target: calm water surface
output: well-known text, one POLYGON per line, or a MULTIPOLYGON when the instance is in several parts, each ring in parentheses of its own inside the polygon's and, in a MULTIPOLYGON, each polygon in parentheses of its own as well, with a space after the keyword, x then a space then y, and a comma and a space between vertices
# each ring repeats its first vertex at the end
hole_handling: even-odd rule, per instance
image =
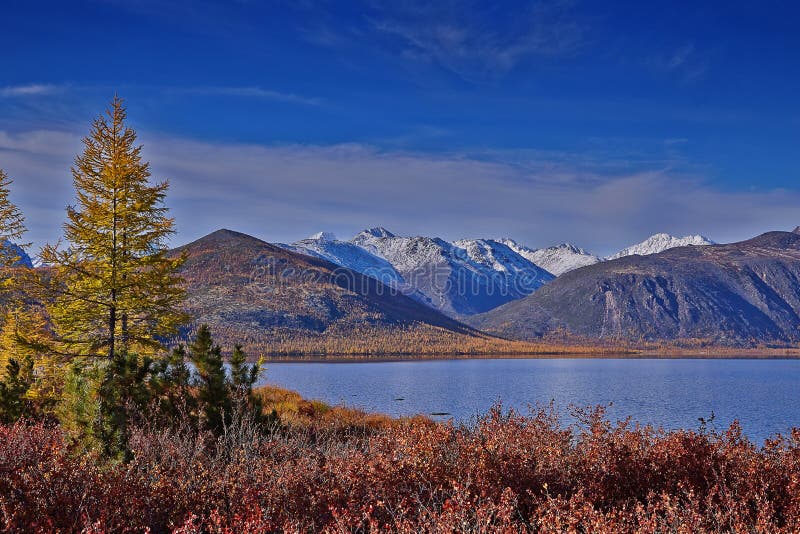
POLYGON ((800 360, 749 360, 693 359, 689 360, 573 359, 542 360, 532 359, 475 359, 462 360, 332 363, 269 363, 261 381, 296 390, 305 397, 397 416, 419 414, 448 413, 436 418, 469 422, 478 414, 485 413, 495 402, 524 411, 531 405, 553 401, 562 413, 567 414, 570 406, 610 405, 609 414, 613 420, 630 416, 635 420, 662 426, 668 429, 699 428, 698 418, 715 414, 715 427, 725 429, 734 418, 740 421, 747 435, 760 443, 764 438, 800 425, 800 360))

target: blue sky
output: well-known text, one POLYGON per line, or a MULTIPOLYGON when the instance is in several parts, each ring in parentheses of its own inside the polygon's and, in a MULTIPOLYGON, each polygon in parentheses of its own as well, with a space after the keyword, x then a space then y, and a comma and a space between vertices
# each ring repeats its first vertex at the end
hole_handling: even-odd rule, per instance
POLYGON ((194 0, 101 0, 65 2, 28 0, 4 5, 0 34, 0 165, 17 180, 14 194, 28 216, 34 243, 57 240, 64 206, 72 201, 69 166, 90 123, 116 91, 123 95, 157 177, 172 180, 171 203, 183 243, 223 225, 275 241, 291 241, 324 228, 346 237, 365 226, 383 225, 400 234, 431 234, 449 238, 510 236, 536 247, 568 240, 605 254, 657 232, 702 233, 723 242, 800 224, 800 105, 800 32, 795 31, 800 9, 790 2, 583 2, 579 1, 437 2, 194 0))

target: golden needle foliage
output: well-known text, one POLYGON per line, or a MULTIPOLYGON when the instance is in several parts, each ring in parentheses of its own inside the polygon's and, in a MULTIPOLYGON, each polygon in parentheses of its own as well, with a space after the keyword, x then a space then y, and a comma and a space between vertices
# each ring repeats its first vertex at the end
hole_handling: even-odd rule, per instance
MULTIPOLYGON (((14 241, 19 241, 26 232, 26 228, 23 215, 19 209, 9 198, 12 181, 2 169, 0 169, 0 269, 2 273, 0 284, 4 293, 12 293, 16 285, 17 262, 20 258, 17 253, 12 247, 14 241)), ((11 306, 6 305, 5 314, 11 306)))
POLYGON ((33 316, 27 317, 24 302, 24 281, 28 280, 26 267, 18 265, 19 255, 12 247, 13 241, 19 241, 26 232, 24 217, 19 209, 10 199, 10 189, 13 182, 4 171, 0 168, 0 271, 2 275, 0 282, 2 289, 2 308, 3 326, 0 335, 0 379, 4 376, 7 364, 13 359, 19 364, 34 355, 20 344, 20 321, 25 323, 24 327, 28 329, 37 319, 33 316))
POLYGON ((18 362, 33 361, 33 372, 35 377, 31 388, 25 396, 41 405, 51 406, 57 402, 60 395, 65 365, 58 357, 49 350, 52 337, 48 322, 43 309, 39 306, 19 304, 7 314, 0 335, 0 375, 11 360, 18 362))
POLYGON ((173 335, 187 317, 179 310, 185 294, 176 271, 183 259, 166 257, 166 238, 174 232, 174 221, 168 217, 164 203, 168 182, 150 184, 149 164, 142 161, 141 146, 136 146, 136 132, 125 124, 126 112, 121 98, 115 97, 105 114, 95 120, 88 136, 83 141, 85 150, 76 158, 72 173, 78 203, 68 208, 64 232, 67 247, 47 246, 42 250, 42 260, 54 267, 51 289, 50 315, 55 327, 60 351, 67 354, 93 356, 113 356, 114 352, 134 350, 141 355, 157 352, 161 347, 161 340, 173 335))
MULTIPOLYGON (((4 248, 11 241, 20 239, 26 231, 23 215, 16 205, 12 203, 9 197, 10 187, 13 182, 1 168, 0 171, 0 239, 4 248)), ((18 258, 13 257, 9 258, 4 255, 3 259, 5 264, 14 264, 18 258)))

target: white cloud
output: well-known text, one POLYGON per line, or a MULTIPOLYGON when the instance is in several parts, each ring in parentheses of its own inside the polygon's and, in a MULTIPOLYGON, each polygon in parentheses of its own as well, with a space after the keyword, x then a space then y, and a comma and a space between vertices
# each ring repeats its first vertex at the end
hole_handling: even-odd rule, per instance
MULTIPOLYGON (((643 172, 594 173, 590 167, 572 163, 562 156, 549 161, 542 152, 525 162, 483 158, 464 153, 439 155, 378 149, 361 144, 272 146, 208 143, 176 138, 144 136, 145 157, 152 161, 154 176, 171 180, 169 202, 180 230, 175 243, 189 241, 224 226, 274 241, 292 241, 325 229, 342 236, 351 235, 364 227, 382 225, 399 234, 439 235, 445 238, 511 236, 534 247, 570 241, 605 255, 660 231, 678 234, 701 233, 721 242, 744 239, 771 229, 791 229, 800 223, 800 192, 792 190, 722 191, 697 178, 657 169, 643 172)), ((57 239, 65 205, 72 199, 69 165, 80 146, 77 136, 55 132, 30 132, 16 135, 0 132, 0 164, 17 180, 14 193, 31 221, 32 239, 38 242, 57 239)))
POLYGON ((263 99, 314 106, 322 105, 322 99, 302 96, 296 94, 264 89, 260 87, 199 87, 195 88, 178 90, 179 92, 195 94, 201 95, 243 97, 263 99))
POLYGON ((60 86, 49 84, 30 84, 26 85, 23 85, 0 87, 0 97, 5 98, 17 97, 36 96, 53 94, 58 92, 62 89, 60 86))
POLYGON ((682 83, 687 84, 697 81, 705 75, 710 66, 710 60, 711 52, 698 50, 694 43, 689 42, 682 45, 671 51, 669 54, 652 58, 647 62, 652 66, 654 66, 657 70, 677 76, 682 83))
POLYGON ((496 4, 482 5, 476 2, 445 0, 434 2, 415 0, 400 2, 385 2, 361 0, 359 10, 364 18, 355 25, 341 25, 318 4, 305 7, 312 25, 300 31, 309 41, 319 45, 337 48, 368 45, 383 50, 390 55, 402 58, 410 65, 425 66, 434 65, 470 82, 481 82, 500 77, 524 61, 532 58, 559 57, 577 52, 585 39, 585 25, 578 16, 571 0, 536 0, 513 6, 496 4), (486 23, 491 18, 492 26, 486 23))

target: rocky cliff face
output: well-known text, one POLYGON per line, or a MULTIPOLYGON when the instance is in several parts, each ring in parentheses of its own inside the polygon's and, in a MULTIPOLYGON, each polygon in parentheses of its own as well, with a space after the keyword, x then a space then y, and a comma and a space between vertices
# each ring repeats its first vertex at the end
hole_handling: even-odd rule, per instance
POLYGON ((786 232, 771 232, 745 242, 726 245, 691 246, 675 248, 650 256, 631 256, 596 264, 565 274, 529 296, 473 318, 470 323, 489 332, 517 339, 532 339, 559 330, 578 336, 608 340, 679 340, 702 339, 730 345, 748 345, 766 343, 792 343, 800 341, 800 234, 786 232))

